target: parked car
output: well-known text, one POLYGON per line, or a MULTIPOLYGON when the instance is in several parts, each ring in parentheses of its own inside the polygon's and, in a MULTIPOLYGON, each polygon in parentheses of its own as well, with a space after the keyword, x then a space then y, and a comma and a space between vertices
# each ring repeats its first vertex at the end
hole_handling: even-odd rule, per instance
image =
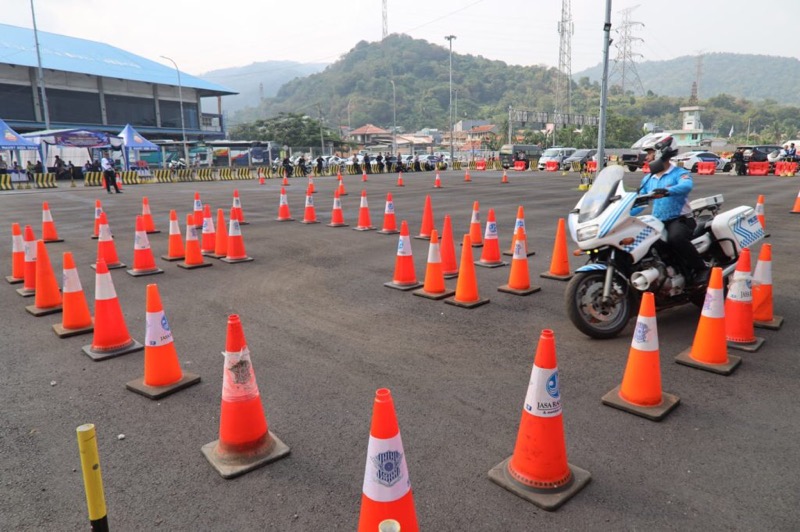
POLYGON ((683 163, 683 167, 694 173, 697 172, 699 162, 714 162, 716 166, 716 171, 727 172, 733 167, 730 159, 725 158, 711 152, 698 150, 696 151, 689 151, 672 158, 670 162, 677 163, 683 163))
POLYGON ((553 147, 544 151, 539 160, 538 167, 539 170, 544 170, 546 167, 546 163, 550 161, 554 161, 558 163, 559 169, 564 160, 573 154, 577 148, 553 147))
POLYGON ((563 160, 561 164, 561 170, 569 170, 571 167, 573 162, 579 162, 582 169, 589 160, 595 160, 595 156, 598 150, 592 149, 578 149, 571 155, 563 160))
POLYGON ((777 161, 780 157, 782 146, 778 145, 756 145, 752 146, 740 146, 736 149, 743 149, 744 162, 749 162, 752 157, 757 161, 766 161, 773 162, 777 161))

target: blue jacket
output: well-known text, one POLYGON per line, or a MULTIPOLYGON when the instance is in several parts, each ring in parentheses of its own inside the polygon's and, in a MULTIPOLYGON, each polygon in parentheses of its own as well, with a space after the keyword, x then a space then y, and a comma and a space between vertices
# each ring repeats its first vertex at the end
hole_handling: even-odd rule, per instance
POLYGON ((668 171, 659 177, 650 173, 644 176, 640 189, 641 194, 649 193, 656 189, 663 188, 669 190, 669 196, 653 200, 652 204, 653 210, 652 215, 665 222, 691 212, 688 197, 693 188, 693 181, 691 173, 687 170, 673 165, 668 171))

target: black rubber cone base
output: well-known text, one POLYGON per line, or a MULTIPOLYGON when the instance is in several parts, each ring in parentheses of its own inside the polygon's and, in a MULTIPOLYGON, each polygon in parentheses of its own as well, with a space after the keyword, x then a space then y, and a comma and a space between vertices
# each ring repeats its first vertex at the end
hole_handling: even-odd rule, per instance
POLYGON ((146 234, 157 234, 162 232, 159 230, 154 230, 152 231, 146 231, 146 234))
POLYGON ((444 299, 445 303, 463 308, 472 309, 481 306, 490 302, 489 298, 485 299, 479 299, 475 301, 468 302, 464 302, 456 300, 455 297, 444 299))
POLYGON ((131 391, 138 393, 153 400, 159 399, 191 386, 197 384, 201 381, 201 376, 191 373, 183 372, 183 377, 178 381, 172 384, 164 386, 149 386, 144 383, 144 377, 138 378, 126 383, 126 388, 131 391))
POLYGON ((209 267, 213 265, 213 264, 209 262, 205 262, 198 264, 194 264, 190 265, 185 263, 186 262, 182 262, 177 264, 178 267, 189 270, 200 268, 209 267))
POLYGON ((522 296, 526 296, 540 291, 542 287, 536 286, 531 286, 527 289, 523 290, 511 288, 508 284, 498 287, 498 291, 515 295, 522 296))
POLYGON ((349 225, 350 224, 342 223, 328 223, 330 224, 325 224, 329 227, 348 227, 349 225))
POLYGON ((492 481, 505 489, 547 511, 555 511, 586 486, 591 480, 591 474, 585 470, 570 464, 568 466, 572 474, 572 478, 570 482, 561 488, 549 490, 532 488, 520 483, 512 477, 508 471, 508 466, 511 456, 489 471, 488 476, 492 481))
POLYGON ((139 270, 139 271, 131 269, 130 270, 126 270, 128 274, 135 277, 146 276, 165 273, 163 272, 165 271, 159 268, 156 268, 152 270, 139 270))
POLYGON ((33 290, 22 288, 20 288, 16 290, 17 293, 23 297, 31 297, 35 296, 35 290, 33 290))
POLYGON ((276 218, 276 221, 281 222, 287 222, 294 221, 295 219, 291 217, 287 218, 276 218))
POLYGON ((413 239, 429 241, 431 237, 429 236, 431 235, 424 235, 420 234, 413 237, 413 239))
POLYGON ((385 287, 391 288, 403 291, 408 291, 413 290, 419 288, 423 286, 423 284, 418 282, 409 284, 398 284, 393 281, 391 282, 384 283, 385 287))
POLYGON ((51 243, 57 243, 64 242, 64 239, 56 239, 52 240, 44 240, 45 245, 46 244, 51 243))
POLYGON ((160 257, 162 258, 160 259, 170 262, 180 261, 185 259, 185 256, 177 257, 171 257, 167 255, 164 255, 160 257))
POLYGON ((26 311, 34 316, 39 317, 62 312, 62 306, 63 305, 59 304, 53 307, 47 308, 39 308, 34 305, 27 306, 25 307, 26 311))
POLYGON ((242 452, 235 456, 223 457, 217 451, 219 439, 202 446, 201 450, 203 454, 214 468, 223 478, 228 479, 236 477, 275 461, 286 456, 290 453, 290 448, 269 430, 268 437, 263 444, 251 450, 242 452))
POLYGON ((771 330, 778 330, 783 326, 784 318, 780 316, 774 315, 772 321, 754 321, 754 327, 766 329, 771 330))
POLYGON ((474 261, 474 265, 486 268, 496 268, 506 266, 509 264, 506 262, 501 261, 497 262, 483 262, 479 260, 478 261, 474 261))
POLYGON ((379 234, 390 235, 395 234, 399 234, 399 230, 393 229, 395 230, 386 230, 382 229, 376 232, 379 234))
POLYGON ((758 351, 763 345, 766 339, 759 337, 755 337, 755 341, 748 343, 744 343, 731 341, 727 341, 727 346, 731 349, 735 349, 743 351, 752 353, 758 351))
POLYGON ((540 277, 560 281, 569 281, 573 276, 572 274, 564 275, 558 275, 552 274, 548 271, 540 274, 540 277))
POLYGON ((372 231, 377 229, 376 227, 372 226, 356 226, 358 227, 354 227, 353 230, 360 231, 372 231))
POLYGON ((82 328, 72 329, 63 328, 62 324, 53 324, 52 327, 56 335, 61 338, 65 338, 85 334, 91 332, 93 332, 94 328, 93 324, 82 328))
POLYGON ((224 257, 219 259, 220 261, 231 264, 246 262, 254 261, 254 258, 247 256, 246 257, 238 258, 230 258, 224 257))
POLYGON ((435 300, 440 300, 449 297, 453 296, 455 294, 455 290, 446 290, 440 293, 433 293, 425 291, 423 287, 422 289, 416 290, 411 294, 425 298, 435 300))
MULTIPOLYGON (((107 264, 107 266, 109 270, 126 268, 127 267, 125 263, 117 262, 119 263, 111 264, 107 264)), ((89 266, 93 269, 96 269, 96 263, 94 263, 89 266)))
POLYGON ((94 240, 100 239, 99 238, 99 236, 95 235, 92 235, 90 238, 94 240))
MULTIPOLYGON (((513 258, 513 252, 509 251, 504 251, 502 254, 505 256, 512 256, 513 258)), ((525 255, 529 257, 535 255, 535 251, 527 251, 525 255)))
POLYGON ((617 386, 601 398, 603 404, 612 407, 640 416, 653 421, 660 421, 672 410, 679 404, 680 398, 674 395, 662 391, 662 400, 661 404, 651 407, 640 406, 628 402, 622 399, 619 394, 620 386, 617 386))
POLYGON ((137 341, 132 339, 132 344, 128 346, 114 350, 104 351, 93 351, 91 345, 84 346, 82 349, 85 354, 95 361, 100 361, 124 355, 138 351, 143 350, 144 346, 137 341))
POLYGON ((691 354, 692 348, 690 347, 676 356, 675 361, 679 364, 703 370, 722 375, 729 376, 738 367, 742 360, 741 357, 728 355, 728 362, 723 364, 712 364, 706 363, 696 360, 690 356, 691 354))
POLYGON ((450 279, 457 278, 459 274, 456 272, 454 273, 445 273, 444 276, 445 279, 450 279))
POLYGON ((6 279, 9 284, 18 284, 23 283, 24 279, 25 278, 16 278, 12 276, 6 276, 6 279))

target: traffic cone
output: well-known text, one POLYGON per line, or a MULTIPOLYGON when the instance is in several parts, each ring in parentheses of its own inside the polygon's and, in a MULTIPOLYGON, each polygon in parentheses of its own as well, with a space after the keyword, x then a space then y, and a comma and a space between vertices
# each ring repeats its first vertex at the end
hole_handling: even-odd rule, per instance
POLYGON ((224 210, 219 208, 217 212, 217 219, 214 252, 208 255, 208 256, 219 259, 227 256, 228 237, 226 228, 224 210))
POLYGON ((790 213, 799 214, 800 214, 800 191, 798 191, 798 193, 795 199, 795 202, 793 207, 790 213))
POLYGON ((35 300, 34 304, 26 307, 26 311, 37 317, 57 313, 62 311, 62 298, 43 239, 36 242, 37 247, 35 300))
POLYGON ((384 286, 404 291, 412 290, 423 286, 418 281, 415 272, 410 238, 406 221, 402 220, 396 256, 394 275, 393 280, 384 284, 384 286))
POLYGON ((201 250, 197 235, 197 226, 194 225, 194 214, 188 214, 186 224, 185 249, 183 262, 178 263, 177 266, 186 269, 193 269, 212 266, 211 262, 205 262, 201 250))
POLYGON ((142 216, 144 223, 145 232, 148 234, 154 234, 162 232, 156 228, 151 212, 148 198, 146 196, 142 198, 142 216))
POLYGON ((266 181, 265 182, 265 178, 259 171, 259 185, 265 185, 266 181))
MULTIPOLYGON (((126 268, 125 264, 120 262, 110 228, 108 224, 105 211, 100 214, 100 225, 97 252, 97 259, 102 258, 106 266, 109 270, 114 269, 126 268)), ((90 267, 95 268, 95 263, 90 267)))
POLYGON ((430 240, 430 236, 434 226, 432 206, 430 195, 426 195, 421 226, 419 234, 414 237, 416 239, 430 240))
POLYGON ((458 277, 458 264, 456 257, 452 228, 451 218, 449 214, 444 216, 443 224, 442 237, 440 245, 440 250, 442 261, 443 276, 447 279, 458 277))
POLYGON ((290 186, 289 179, 288 181, 288 176, 286 175, 286 171, 284 170, 282 185, 283 187, 290 186))
POLYGON ((759 195, 757 199, 755 210, 756 216, 762 227, 766 231, 765 211, 764 206, 764 195, 759 195))
POLYGON ((434 188, 443 188, 441 182, 439 171, 437 170, 436 175, 435 173, 434 188))
POLYGON ((499 287, 498 291, 522 296, 526 296, 540 291, 542 287, 536 286, 531 286, 530 279, 527 256, 525 252, 525 240, 522 234, 518 233, 513 237, 515 253, 513 254, 508 283, 499 287))
POLYGON ((115 172, 115 179, 117 187, 121 192, 123 188, 123 183, 121 179, 121 176, 119 172, 115 172))
POLYGON ((655 314, 654 296, 652 292, 644 292, 625 371, 621 385, 608 392, 602 399, 603 404, 658 422, 679 404, 680 399, 674 395, 662 392, 657 325, 655 314))
POLYGON ((404 187, 404 185, 403 174, 401 170, 398 174, 396 185, 398 187, 404 187))
POLYGON ((176 211, 171 209, 170 214, 168 251, 168 255, 162 255, 161 259, 168 261, 175 261, 182 260, 185 256, 185 252, 176 211))
MULTIPOLYGON (((206 256, 214 253, 216 245, 216 231, 211 212, 211 206, 205 203, 201 239, 201 253, 206 256)), ((235 208, 231 208, 231 215, 235 216, 235 208)))
POLYGON ((126 383, 127 389, 154 400, 159 399, 200 382, 202 378, 195 374, 182 371, 173 339, 173 334, 164 312, 157 284, 148 284, 146 290, 146 315, 145 319, 146 331, 144 353, 144 376, 126 383))
POLYGON ((37 246, 33 230, 30 225, 26 225, 24 229, 23 252, 24 252, 23 279, 23 287, 16 290, 18 294, 24 297, 31 297, 35 295, 36 287, 36 273, 37 251, 37 246))
POLYGON ((483 247, 480 219, 479 202, 474 200, 469 234, 472 247, 483 247))
POLYGON ((198 228, 202 228, 203 214, 203 205, 201 201, 199 192, 194 192, 193 212, 192 225, 198 228))
POLYGON ((754 327, 775 330, 780 329, 784 321, 783 317, 774 315, 773 308, 772 269, 772 263, 771 244, 763 244, 760 251, 758 260, 753 275, 753 305, 754 327))
POLYGON ((228 317, 223 377, 219 431, 219 439, 204 445, 201 450, 204 455, 218 473, 226 479, 241 475, 288 455, 291 451, 276 435, 269 430, 254 372, 249 351, 239 316, 234 314, 228 317))
POLYGON ((471 183, 472 181, 469 171, 469 169, 466 169, 464 178, 464 182, 471 183))
POLYGON ((367 194, 366 190, 362 190, 359 214, 358 223, 354 230, 365 231, 375 230, 377 228, 372 225, 368 205, 367 194))
POLYGON ((357 532, 373 532, 379 530, 381 523, 390 518, 398 522, 401 532, 419 532, 407 463, 393 401, 390 390, 383 388, 376 391, 373 408, 361 500, 361 505, 357 532))
POLYGON ((743 248, 740 253, 736 268, 729 280, 728 295, 725 303, 726 329, 726 336, 728 347, 754 353, 763 345, 765 339, 755 336, 754 329, 754 322, 752 288, 752 281, 750 265, 751 261, 749 248, 743 248))
POLYGON ((494 209, 489 209, 487 217, 486 227, 484 237, 484 245, 480 259, 474 264, 482 267, 493 268, 505 266, 509 263, 502 261, 499 245, 499 241, 495 216, 494 209))
POLYGON ((314 185, 313 179, 311 175, 309 175, 307 179, 308 179, 308 185, 307 187, 309 191, 313 194, 317 193, 316 189, 314 185))
POLYGON ((231 213, 235 213, 240 225, 249 225, 249 222, 246 222, 239 194, 238 189, 234 189, 233 194, 232 206, 231 213))
POLYGON ((391 193, 387 193, 384 213, 383 226, 381 230, 377 231, 378 233, 387 235, 400 233, 397 229, 395 212, 392 194, 391 193))
POLYGON ((511 247, 509 251, 503 251, 504 255, 512 256, 515 252, 516 238, 520 233, 524 242, 524 249, 527 256, 535 255, 535 252, 528 249, 527 236, 524 215, 524 208, 520 205, 517 212, 511 247))
POLYGON ((504 168, 501 180, 501 184, 508 184, 509 182, 507 174, 507 172, 504 168))
POLYGON ((310 187, 308 187, 306 193, 304 216, 304 218, 301 223, 308 224, 312 224, 321 223, 316 219, 316 214, 313 197, 313 192, 310 187))
POLYGON ((95 268, 96 272, 95 281, 95 323, 92 343, 82 348, 83 352, 95 361, 103 360, 142 350, 143 346, 131 337, 128 331, 125 320, 115 289, 111 275, 103 259, 99 257, 95 268))
POLYGON ((550 268, 548 272, 541 273, 539 277, 562 281, 567 281, 572 278, 567 252, 567 244, 565 224, 565 220, 561 217, 558 222, 550 268))
POLYGON ((6 276, 6 279, 9 284, 18 284, 24 282, 25 260, 24 242, 21 229, 18 223, 12 223, 12 272, 10 276, 6 276))
POLYGON ((333 209, 332 207, 331 222, 327 225, 330 227, 345 227, 349 225, 344 222, 340 196, 339 195, 338 190, 334 192, 333 209))
POLYGON ((127 270, 127 273, 135 277, 151 275, 164 273, 164 271, 156 266, 154 257, 149 243, 149 239, 145 230, 144 220, 142 216, 137 216, 136 221, 134 246, 133 269, 127 270))
POLYGON ((437 231, 432 229, 429 247, 425 279, 423 288, 414 291, 412 294, 430 299, 439 300, 454 295, 455 291, 446 289, 445 284, 445 280, 442 268, 442 262, 437 231))
POLYGON ((227 255, 219 260, 230 264, 253 261, 254 259, 247 255, 243 238, 239 222, 233 218, 233 214, 231 211, 228 233, 227 255))
POLYGON ((279 204, 279 208, 278 217, 275 219, 280 222, 292 221, 295 219, 291 217, 286 191, 282 185, 280 195, 279 204))
POLYGON ((464 308, 474 308, 490 302, 489 298, 483 300, 479 295, 472 254, 472 246, 469 234, 463 237, 459 276, 454 297, 444 299, 445 303, 458 306, 464 308))
POLYGON ((675 361, 684 365, 724 375, 730 375, 741 362, 741 358, 736 356, 729 356, 726 342, 725 329, 724 295, 722 269, 716 266, 712 270, 700 318, 692 346, 675 357, 675 361))
POLYGON ((57 336, 64 338, 92 332, 94 327, 93 322, 74 261, 72 252, 63 252, 62 317, 62 323, 51 325, 57 336))
POLYGON ((63 242, 63 239, 59 238, 55 224, 53 220, 52 214, 49 208, 48 202, 43 202, 42 211, 42 239, 47 243, 63 242))
POLYGON ((93 239, 98 239, 99 237, 100 216, 103 212, 102 205, 100 200, 95 200, 94 217, 94 228, 93 235, 90 237, 93 239))
POLYGON ((339 172, 337 176, 338 183, 338 187, 337 189, 339 193, 340 197, 348 195, 346 191, 341 173, 339 172))
POLYGON ((363 169, 362 174, 362 182, 367 182, 368 180, 367 174, 365 169, 364 171, 363 169))
POLYGON ((556 510, 590 482, 591 474, 587 471, 568 463, 564 430, 555 341, 553 330, 546 329, 541 332, 529 381, 513 454, 490 470, 488 475, 491 480, 505 489, 547 511, 556 510))

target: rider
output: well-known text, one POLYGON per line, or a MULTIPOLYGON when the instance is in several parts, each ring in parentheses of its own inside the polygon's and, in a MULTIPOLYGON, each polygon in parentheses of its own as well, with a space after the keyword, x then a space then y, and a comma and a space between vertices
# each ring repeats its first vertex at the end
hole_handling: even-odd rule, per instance
POLYGON ((692 237, 696 224, 689 205, 688 195, 692 191, 693 183, 691 174, 688 170, 671 165, 670 159, 678 154, 676 142, 672 136, 667 135, 644 144, 643 149, 648 153, 645 159, 649 165, 650 173, 645 175, 639 188, 639 193, 645 194, 652 193, 654 198, 653 205, 653 215, 664 223, 667 233, 667 241, 689 270, 688 274, 692 275, 695 284, 706 284, 710 271, 692 243, 692 237))

